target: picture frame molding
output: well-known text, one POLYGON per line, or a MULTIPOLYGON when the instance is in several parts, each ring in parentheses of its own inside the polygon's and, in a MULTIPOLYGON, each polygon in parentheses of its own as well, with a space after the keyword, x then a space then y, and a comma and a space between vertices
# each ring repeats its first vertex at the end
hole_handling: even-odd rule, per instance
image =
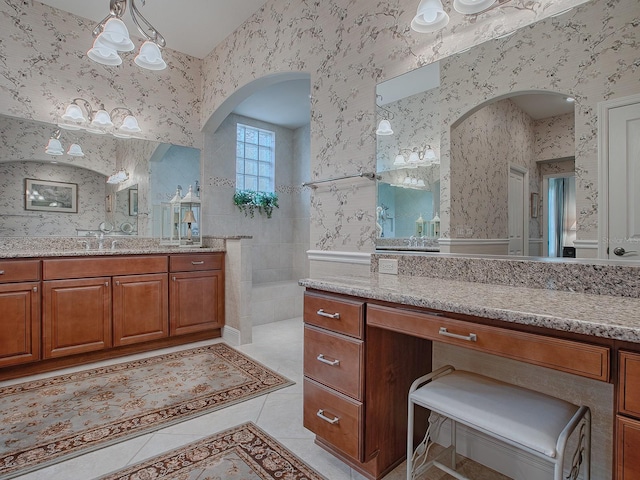
POLYGON ((24 203, 24 209, 30 211, 41 211, 55 213, 78 213, 78 184, 75 183, 56 181, 25 178, 24 203), (53 198, 44 200, 41 202, 48 202, 48 205, 38 205, 34 200, 30 198, 30 193, 37 190, 38 186, 43 187, 61 188, 70 190, 71 206, 67 207, 61 206, 51 206, 51 202, 56 200, 53 198))

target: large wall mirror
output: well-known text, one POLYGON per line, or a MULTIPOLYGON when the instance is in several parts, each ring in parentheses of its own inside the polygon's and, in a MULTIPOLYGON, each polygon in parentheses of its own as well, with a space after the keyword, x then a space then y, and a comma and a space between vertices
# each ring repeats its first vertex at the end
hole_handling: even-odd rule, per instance
POLYGON ((185 194, 191 184, 198 192, 200 181, 200 149, 136 139, 124 139, 78 131, 58 130, 55 125, 0 115, 0 184, 3 194, 0 204, 0 237, 82 236, 99 234, 150 237, 161 237, 162 203, 170 200, 180 187, 185 194), (50 155, 45 152, 49 139, 58 136, 64 151, 63 155, 50 155), (106 179, 118 171, 125 171, 128 176, 119 183, 109 184, 106 179), (79 144, 85 156, 72 156, 67 153, 72 144, 79 144))
MULTIPOLYGON (((612 6, 601 0, 594 0, 563 14, 520 29, 508 37, 496 39, 379 84, 376 89, 378 194, 377 201, 377 249, 420 250, 448 253, 572 257, 596 257, 599 239, 598 208, 598 141, 597 118, 598 104, 613 95, 622 96, 640 92, 640 85, 625 65, 638 59, 632 43, 622 42, 634 26, 610 11, 612 6)), ((633 8, 630 1, 619 9, 633 8)))

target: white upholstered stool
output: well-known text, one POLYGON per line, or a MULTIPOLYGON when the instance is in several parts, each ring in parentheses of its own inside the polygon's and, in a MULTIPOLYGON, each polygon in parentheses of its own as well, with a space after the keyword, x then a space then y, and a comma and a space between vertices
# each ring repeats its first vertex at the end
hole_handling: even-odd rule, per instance
POLYGON ((580 425, 577 448, 572 459, 569 479, 577 479, 581 466, 584 465, 583 479, 590 480, 590 409, 585 406, 577 406, 560 399, 473 373, 456 370, 451 366, 446 366, 415 380, 409 391, 407 451, 407 480, 413 480, 431 467, 436 467, 461 480, 470 480, 456 471, 456 423, 462 424, 545 460, 554 465, 554 480, 561 480, 567 440, 575 429, 580 425), (415 404, 432 411, 432 417, 425 437, 414 451, 413 444, 414 419, 415 404), (441 425, 447 419, 451 420, 451 446, 434 458, 427 461, 427 455, 441 425), (451 454, 451 468, 441 462, 442 456, 451 454))

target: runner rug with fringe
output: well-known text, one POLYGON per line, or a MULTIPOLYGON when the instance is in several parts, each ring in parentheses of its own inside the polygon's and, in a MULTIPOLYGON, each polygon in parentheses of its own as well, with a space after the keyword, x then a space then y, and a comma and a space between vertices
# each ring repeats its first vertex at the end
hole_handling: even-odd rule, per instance
POLYGON ((98 480, 174 479, 178 480, 201 479, 247 480, 323 480, 324 478, 287 449, 255 425, 249 422, 195 442, 102 477, 98 480))
POLYGON ((8 386, 0 387, 0 478, 9 478, 111 444, 162 428, 285 387, 294 383, 223 343, 151 357, 8 386))

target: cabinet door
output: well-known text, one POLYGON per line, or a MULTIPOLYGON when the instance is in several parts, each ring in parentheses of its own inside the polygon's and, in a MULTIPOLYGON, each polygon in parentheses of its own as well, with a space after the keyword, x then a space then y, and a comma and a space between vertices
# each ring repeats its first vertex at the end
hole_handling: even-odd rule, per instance
POLYGON ((0 367, 20 364, 38 360, 40 356, 40 283, 18 283, 12 284, 0 285, 0 310, 2 318, 0 325, 0 367))
POLYGON ((629 419, 618 415, 617 420, 617 472, 616 476, 617 480, 634 480, 640 478, 640 455, 637 453, 640 452, 640 421, 629 419))
POLYGON ((52 358, 100 350, 111 346, 111 279, 108 277, 71 280, 60 280, 43 282, 44 293, 43 302, 43 358, 52 358))
POLYGON ((125 345, 148 341, 168 336, 168 274, 152 274, 150 275, 137 275, 113 277, 113 322, 114 346, 125 345))
POLYGON ((215 271, 185 272, 171 274, 170 289, 170 335, 185 334, 221 328, 224 323, 224 279, 222 270, 215 271))

